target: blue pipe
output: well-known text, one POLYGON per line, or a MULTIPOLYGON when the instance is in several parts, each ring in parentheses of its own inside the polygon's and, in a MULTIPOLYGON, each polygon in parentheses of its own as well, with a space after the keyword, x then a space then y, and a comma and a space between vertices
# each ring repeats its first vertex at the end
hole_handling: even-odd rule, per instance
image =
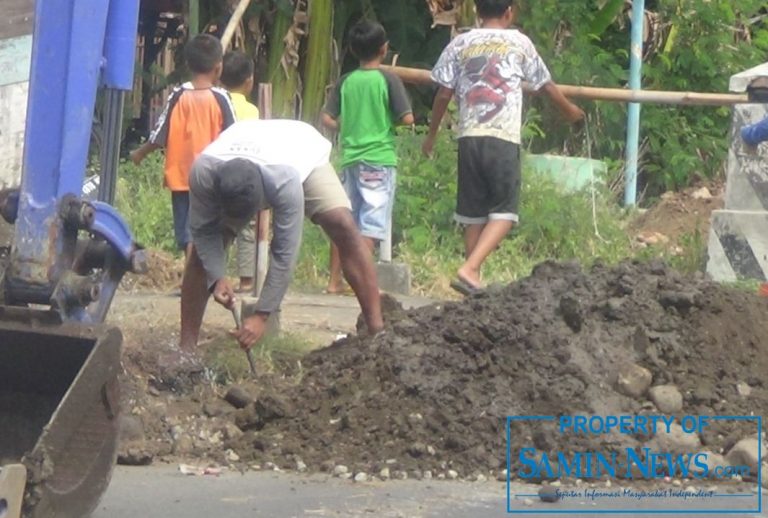
MULTIPOLYGON (((637 179, 639 150, 640 115, 641 107, 640 103, 630 103, 628 107, 627 139, 626 146, 625 189, 625 206, 632 206, 636 204, 637 179)), ((642 64, 643 46, 644 10, 645 0, 632 0, 632 15, 629 88, 633 90, 640 90, 642 86, 642 64)))
POLYGON ((105 67, 103 72, 102 83, 108 88, 128 91, 132 90, 135 64, 136 36, 136 28, 138 23, 139 9, 139 0, 110 0, 109 5, 106 36, 104 46, 105 67))

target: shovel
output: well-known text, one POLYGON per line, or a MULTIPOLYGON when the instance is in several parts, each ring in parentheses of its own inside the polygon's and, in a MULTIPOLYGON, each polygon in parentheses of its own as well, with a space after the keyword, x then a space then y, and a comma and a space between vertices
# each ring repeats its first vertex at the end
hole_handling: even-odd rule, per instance
MULTIPOLYGON (((234 304, 231 310, 235 323, 237 329, 239 330, 242 326, 242 317, 241 308, 238 304, 234 304)), ((256 374, 256 370, 255 363, 251 349, 245 350, 250 368, 252 376, 256 374)))

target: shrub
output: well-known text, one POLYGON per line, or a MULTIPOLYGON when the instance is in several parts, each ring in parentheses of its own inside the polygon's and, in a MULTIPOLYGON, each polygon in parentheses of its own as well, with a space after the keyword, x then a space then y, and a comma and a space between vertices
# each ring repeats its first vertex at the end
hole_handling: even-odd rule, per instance
POLYGON ((177 252, 173 228, 173 221, 169 191, 163 188, 163 170, 164 158, 162 154, 157 152, 148 156, 139 167, 128 161, 121 162, 115 204, 130 226, 138 243, 146 247, 173 252, 177 252))

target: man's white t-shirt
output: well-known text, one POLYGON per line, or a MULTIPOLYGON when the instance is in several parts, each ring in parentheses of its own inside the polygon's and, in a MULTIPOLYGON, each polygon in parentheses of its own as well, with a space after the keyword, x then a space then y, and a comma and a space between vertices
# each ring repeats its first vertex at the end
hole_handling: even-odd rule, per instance
POLYGON ((332 144, 312 126, 303 122, 291 120, 247 120, 236 123, 220 134, 218 138, 204 150, 202 154, 226 161, 237 158, 248 159, 261 166, 278 165, 292 168, 299 172, 302 184, 313 170, 329 163, 332 144))

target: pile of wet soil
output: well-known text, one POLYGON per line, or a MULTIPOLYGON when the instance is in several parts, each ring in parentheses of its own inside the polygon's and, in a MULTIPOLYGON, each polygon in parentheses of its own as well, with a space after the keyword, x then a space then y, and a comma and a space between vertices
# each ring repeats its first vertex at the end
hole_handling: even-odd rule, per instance
MULTIPOLYGON (((408 311, 393 306, 387 313, 387 332, 372 338, 351 336, 304 357, 298 379, 265 378, 244 387, 247 393, 235 406, 199 394, 190 402, 197 411, 155 424, 155 431, 173 439, 172 451, 251 465, 329 471, 341 464, 353 472, 377 473, 381 470, 455 472, 462 476, 503 470, 506 462, 506 418, 513 415, 626 414, 661 414, 648 397, 648 386, 673 385, 682 397, 682 407, 675 415, 762 415, 768 406, 764 375, 767 370, 768 300, 710 282, 702 276, 686 277, 659 263, 626 263, 613 267, 598 265, 584 272, 578 264, 543 263, 527 279, 462 300, 408 311), (640 389, 619 384, 619 373, 642 367, 652 375, 640 389)), ((511 432, 512 450, 533 445, 543 451, 579 451, 640 446, 651 437, 559 435, 530 423, 514 423, 511 432)), ((754 423, 723 421, 710 426, 693 447, 725 454, 738 440, 756 433, 754 423)))

